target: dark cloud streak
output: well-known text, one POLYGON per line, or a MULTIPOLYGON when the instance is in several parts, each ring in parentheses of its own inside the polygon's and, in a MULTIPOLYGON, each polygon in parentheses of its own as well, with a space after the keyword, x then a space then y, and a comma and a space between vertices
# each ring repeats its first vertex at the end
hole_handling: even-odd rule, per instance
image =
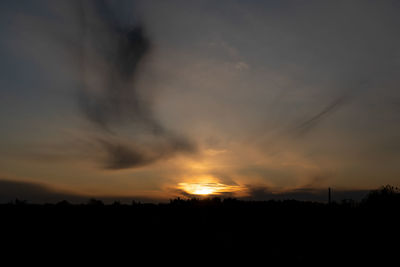
POLYGON ((0 203, 7 203, 15 201, 17 199, 21 201, 27 201, 27 203, 43 204, 44 203, 56 203, 65 200, 69 202, 78 204, 82 203, 86 203, 93 198, 104 201, 106 203, 112 203, 115 201, 119 201, 122 203, 132 203, 132 201, 139 201, 149 203, 157 203, 166 202, 167 199, 136 196, 100 196, 102 195, 95 196, 79 194, 72 192, 57 190, 44 184, 25 181, 13 181, 5 179, 0 179, 0 203))
POLYGON ((80 109, 85 116, 99 131, 103 136, 98 143, 106 155, 104 165, 107 169, 118 169, 139 167, 153 163, 159 160, 168 158, 178 153, 195 151, 195 145, 185 138, 165 128, 157 119, 151 108, 151 100, 143 96, 143 92, 138 88, 137 79, 143 65, 151 52, 151 43, 142 24, 130 25, 122 21, 115 16, 105 1, 80 1, 79 10, 82 32, 82 39, 81 68, 84 87, 78 94, 78 101, 80 109), (128 125, 134 129, 134 133, 129 140, 123 140, 117 137, 118 127, 128 125), (150 142, 145 142, 138 137, 138 133, 144 133, 151 138, 150 142))
POLYGON ((104 139, 102 140, 98 140, 98 142, 105 151, 107 155, 104 161, 104 168, 111 170, 146 166, 147 165, 157 161, 170 158, 178 152, 183 153, 191 153, 195 151, 192 144, 187 142, 182 138, 178 138, 174 140, 172 139, 161 141, 154 141, 150 144, 131 144, 118 141, 104 139))
POLYGON ((331 114, 340 108, 348 99, 348 97, 344 95, 341 96, 333 100, 330 104, 325 107, 319 112, 296 127, 295 131, 296 131, 298 135, 302 135, 305 134, 314 128, 331 114))

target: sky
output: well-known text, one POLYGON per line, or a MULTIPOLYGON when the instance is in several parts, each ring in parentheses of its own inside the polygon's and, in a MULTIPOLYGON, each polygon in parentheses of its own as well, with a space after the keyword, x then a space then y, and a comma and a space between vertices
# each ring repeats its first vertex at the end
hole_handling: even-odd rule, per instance
POLYGON ((159 201, 176 197, 211 195, 261 199, 286 196, 322 199, 329 186, 336 192, 348 192, 347 197, 357 198, 362 192, 388 184, 400 187, 400 15, 400 2, 387 0, 321 1, 238 1, 233 0, 209 1, 205 0, 131 1, 3 0, 0 4, 0 158, 0 201, 18 198, 43 201, 65 198, 99 197, 159 201))

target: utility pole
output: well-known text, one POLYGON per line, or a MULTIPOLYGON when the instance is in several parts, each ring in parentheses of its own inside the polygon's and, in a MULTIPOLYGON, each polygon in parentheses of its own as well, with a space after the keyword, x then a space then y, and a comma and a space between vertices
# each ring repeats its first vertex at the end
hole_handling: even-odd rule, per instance
POLYGON ((328 191, 328 203, 330 206, 331 202, 331 189, 329 186, 328 191))

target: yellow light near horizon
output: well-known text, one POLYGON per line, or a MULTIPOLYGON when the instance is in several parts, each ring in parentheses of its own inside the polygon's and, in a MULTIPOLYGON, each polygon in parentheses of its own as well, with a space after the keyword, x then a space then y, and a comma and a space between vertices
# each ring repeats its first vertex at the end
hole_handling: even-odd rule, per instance
POLYGON ((199 187, 193 191, 193 194, 200 195, 207 195, 211 194, 215 192, 215 189, 205 186, 199 185, 201 186, 197 186, 199 187))
POLYGON ((216 192, 216 188, 210 184, 206 183, 205 184, 199 183, 180 183, 179 185, 180 189, 181 189, 190 194, 197 195, 207 195, 212 194, 216 192))
POLYGON ((213 193, 213 190, 208 188, 204 188, 194 191, 194 194, 199 195, 208 195, 213 193))
POLYGON ((196 181, 191 182, 179 183, 178 188, 191 195, 198 195, 202 196, 213 195, 220 195, 226 193, 232 193, 241 191, 244 189, 240 186, 236 185, 229 185, 218 182, 215 178, 206 176, 201 178, 203 178, 196 181))

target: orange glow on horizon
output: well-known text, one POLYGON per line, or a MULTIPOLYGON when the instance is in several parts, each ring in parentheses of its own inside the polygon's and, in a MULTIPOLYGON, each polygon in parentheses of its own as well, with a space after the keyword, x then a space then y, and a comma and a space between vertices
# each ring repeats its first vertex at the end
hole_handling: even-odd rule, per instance
POLYGON ((217 189, 213 184, 191 183, 180 183, 179 186, 179 188, 190 194, 197 195, 209 195, 214 193, 218 190, 217 189))
POLYGON ((194 182, 184 182, 178 184, 178 188, 191 195, 207 196, 208 195, 220 195, 224 193, 233 193, 238 192, 243 190, 242 186, 236 185, 229 185, 221 183, 214 177, 205 176, 201 178, 194 182))

